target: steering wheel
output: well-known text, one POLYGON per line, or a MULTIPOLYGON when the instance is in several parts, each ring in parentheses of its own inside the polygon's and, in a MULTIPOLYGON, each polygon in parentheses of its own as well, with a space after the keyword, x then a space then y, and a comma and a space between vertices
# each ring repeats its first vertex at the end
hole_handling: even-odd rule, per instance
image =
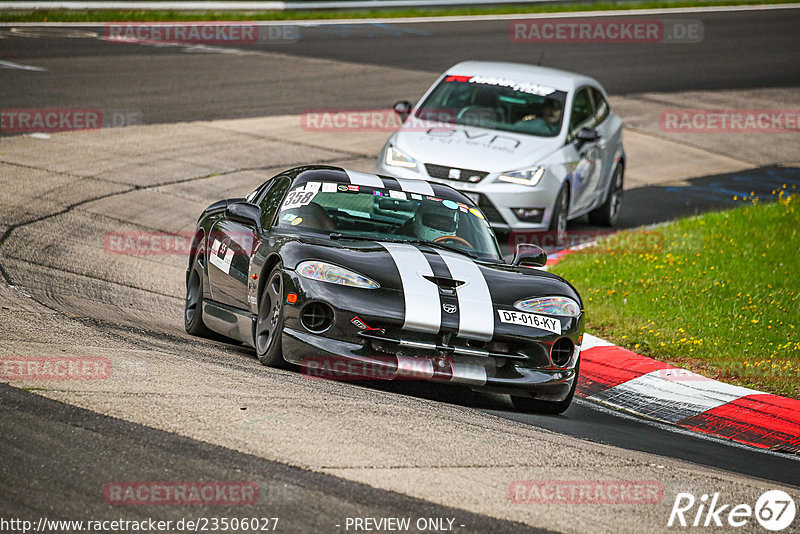
POLYGON ((437 243, 442 242, 450 241, 464 245, 471 249, 475 248, 467 241, 465 239, 455 235, 450 235, 448 236, 441 236, 434 239, 433 242, 437 243))

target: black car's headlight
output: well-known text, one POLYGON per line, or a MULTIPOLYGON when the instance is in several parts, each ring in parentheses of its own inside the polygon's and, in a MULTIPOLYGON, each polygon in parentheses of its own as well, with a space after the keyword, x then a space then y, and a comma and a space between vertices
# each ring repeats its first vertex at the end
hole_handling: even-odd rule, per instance
POLYGON ((321 261, 306 261, 299 264, 296 269, 297 274, 305 278, 336 284, 367 289, 379 289, 379 284, 371 279, 351 270, 321 261))
POLYGON ((567 297, 555 296, 547 296, 545 297, 535 297, 521 300, 514 303, 514 307, 521 311, 526 312, 549 315, 573 317, 577 317, 581 314, 580 306, 573 300, 567 297))

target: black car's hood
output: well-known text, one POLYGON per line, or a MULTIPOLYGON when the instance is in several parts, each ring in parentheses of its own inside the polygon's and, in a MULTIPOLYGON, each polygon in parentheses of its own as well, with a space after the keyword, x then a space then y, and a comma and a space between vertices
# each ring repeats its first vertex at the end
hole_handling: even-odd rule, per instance
POLYGON ((346 267, 372 279, 383 288, 408 291, 409 282, 416 277, 430 279, 430 275, 438 279, 434 283, 448 285, 447 277, 465 284, 479 284, 480 280, 469 280, 481 275, 487 286, 494 304, 511 306, 520 299, 538 296, 564 296, 573 299, 582 306, 580 297, 573 287, 560 277, 541 270, 473 259, 466 255, 437 248, 432 246, 375 241, 347 240, 332 240, 326 237, 302 237, 286 244, 282 251, 284 266, 293 269, 302 261, 315 259, 346 267), (424 257, 430 269, 426 277, 424 264, 413 263, 415 258, 424 257), (404 277, 407 282, 405 288, 403 282, 404 277))

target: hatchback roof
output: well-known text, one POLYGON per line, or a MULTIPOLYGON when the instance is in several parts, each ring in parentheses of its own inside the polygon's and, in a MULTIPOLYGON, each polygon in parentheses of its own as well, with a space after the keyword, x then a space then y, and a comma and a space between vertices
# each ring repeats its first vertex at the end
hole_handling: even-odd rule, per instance
POLYGON ((601 86, 598 82, 592 78, 578 74, 553 68, 506 62, 466 61, 457 64, 448 69, 445 74, 463 76, 487 76, 511 79, 515 81, 533 83, 551 87, 558 90, 569 92, 573 92, 578 88, 585 85, 601 86))

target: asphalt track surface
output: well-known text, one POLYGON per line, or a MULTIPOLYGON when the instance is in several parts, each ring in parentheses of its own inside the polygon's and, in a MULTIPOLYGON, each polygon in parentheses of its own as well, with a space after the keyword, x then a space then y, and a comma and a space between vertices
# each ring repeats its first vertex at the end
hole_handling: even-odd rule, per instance
MULTIPOLYGON (((121 478, 154 478, 163 464, 175 466, 164 478, 191 479, 201 472, 219 480, 238 478, 258 481, 264 490, 288 483, 292 488, 273 502, 282 516, 297 517, 297 531, 322 527, 318 522, 329 516, 456 515, 477 532, 522 530, 521 526, 451 510, 396 494, 271 462, 92 413, 0 386, 0 419, 6 432, 0 442, 3 458, 15 458, 0 469, 13 497, 14 481, 49 474, 36 503, 25 502, 31 513, 64 517, 87 506, 102 506, 90 492, 113 472, 121 478), (290 514, 291 508, 310 500, 320 503, 320 514, 290 514), (53 503, 46 496, 58 488, 75 492, 67 502, 53 503), (87 479, 79 466, 88 461, 102 466, 96 480, 87 479), (40 450, 24 450, 34 440, 47 444, 40 450), (75 460, 67 469, 54 460, 69 457, 75 460)), ((794 86, 800 84, 797 57, 800 41, 797 26, 799 10, 674 16, 703 21, 706 37, 701 44, 639 45, 568 45, 531 47, 508 42, 508 22, 320 27, 302 30, 302 39, 291 45, 262 46, 264 50, 295 56, 398 67, 397 78, 382 81, 405 92, 418 87, 403 82, 407 69, 435 74, 464 57, 535 62, 543 50, 545 62, 599 77, 612 93, 794 86)), ((2 70, 1 107, 97 107, 140 110, 148 123, 297 113, 311 106, 320 77, 306 79, 301 72, 276 84, 270 82, 270 73, 259 70, 258 55, 237 55, 234 68, 227 54, 199 54, 191 57, 191 67, 170 69, 188 62, 174 61, 172 48, 109 44, 93 38, 63 38, 48 30, 22 37, 6 34, 0 41, 0 59, 37 66, 47 57, 48 71, 2 70), (96 77, 87 85, 86 72, 96 77)), ((510 411, 506 400, 477 394, 464 398, 462 389, 430 388, 423 384, 387 384, 371 387, 419 397, 464 404, 499 416, 575 437, 661 455, 800 487, 797 460, 656 427, 644 421, 617 416, 583 401, 574 404, 564 415, 553 417, 520 414, 510 411)), ((800 177, 794 171, 761 169, 735 175, 714 176, 693 180, 691 190, 655 186, 627 191, 621 226, 632 227, 732 205, 731 191, 768 193, 775 173, 800 187, 800 177), (659 198, 658 209, 652 209, 652 199, 659 198)), ((419 95, 363 90, 356 79, 329 79, 325 105, 348 107, 384 106, 394 98, 419 95)), ((21 510, 23 496, 18 501, 3 499, 0 510, 4 516, 21 510)), ((180 515, 180 508, 165 513, 180 515)))
POLYGON ((201 517, 231 516, 230 506, 165 506, 156 511, 150 506, 116 506, 102 499, 102 489, 108 481, 153 480, 195 480, 200 473, 209 480, 253 482, 258 485, 259 505, 248 509, 246 517, 285 518, 278 522, 278 532, 330 532, 345 524, 346 517, 423 517, 454 518, 459 532, 547 532, 518 523, 494 519, 438 505, 327 475, 296 468, 110 417, 50 400, 0 383, 0 422, 3 428, 0 447, 4 461, 0 467, 4 487, 0 507, 0 517, 30 516, 58 520, 111 517, 133 521, 156 517, 162 521, 196 520, 201 517))
POLYGON ((503 398, 474 392, 470 393, 461 388, 444 388, 421 384, 399 384, 391 383, 379 386, 390 391, 470 406, 504 418, 599 443, 686 460, 703 465, 796 486, 800 486, 799 464, 796 458, 776 453, 768 453, 687 432, 677 433, 666 425, 655 424, 635 417, 625 416, 587 401, 576 400, 564 414, 557 416, 536 415, 520 413, 508 409, 503 398))
POLYGON ((102 41, 103 28, 0 28, 0 61, 48 68, 46 72, 1 68, 0 102, 4 108, 60 106, 136 110, 145 123, 155 123, 300 113, 310 108, 388 108, 396 99, 416 100, 439 73, 465 58, 538 63, 594 75, 612 94, 800 86, 798 63, 800 8, 757 11, 696 13, 668 15, 636 15, 627 19, 701 21, 704 32, 703 41, 691 43, 545 44, 514 43, 509 37, 509 20, 440 23, 364 24, 348 23, 300 27, 298 40, 276 40, 236 46, 185 47, 183 57, 176 57, 175 47, 112 43, 102 41), (271 52, 296 58, 332 60, 393 68, 374 82, 355 73, 331 74, 315 63, 293 68, 291 61, 271 62, 259 52, 271 52))

